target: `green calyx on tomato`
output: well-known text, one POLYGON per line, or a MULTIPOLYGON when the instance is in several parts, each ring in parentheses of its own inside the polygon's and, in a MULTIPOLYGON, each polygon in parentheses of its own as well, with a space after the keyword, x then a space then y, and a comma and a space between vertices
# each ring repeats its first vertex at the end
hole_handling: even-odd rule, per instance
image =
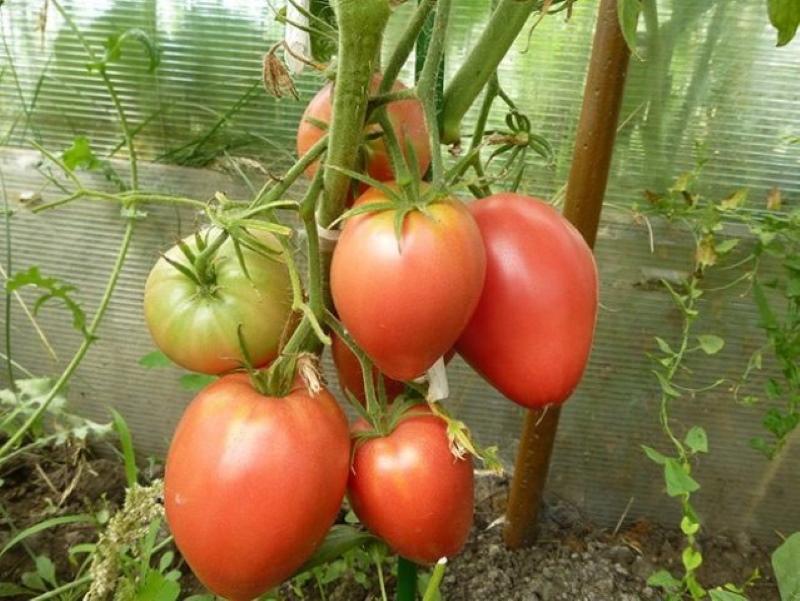
POLYGON ((256 243, 238 244, 220 229, 212 228, 203 233, 187 237, 165 253, 151 270, 145 286, 144 299, 145 318, 156 345, 175 363, 192 371, 210 374, 220 374, 249 364, 256 368, 264 366, 275 358, 292 306, 292 293, 289 272, 279 244, 271 233, 260 231, 252 235, 256 243))

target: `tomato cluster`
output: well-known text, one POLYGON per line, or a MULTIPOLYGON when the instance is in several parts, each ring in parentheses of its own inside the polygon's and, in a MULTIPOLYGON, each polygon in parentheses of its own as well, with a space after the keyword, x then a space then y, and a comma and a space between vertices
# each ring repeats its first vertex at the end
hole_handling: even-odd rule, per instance
MULTIPOLYGON (((473 513, 473 458, 460 452, 446 417, 436 405, 427 406, 414 385, 441 358, 456 349, 472 367, 511 400, 530 408, 563 403, 578 383, 589 355, 597 308, 597 275, 592 253, 577 231, 546 202, 517 194, 501 193, 467 204, 447 192, 421 182, 397 185, 379 127, 366 127, 362 156, 364 173, 384 184, 362 190, 346 218, 330 264, 330 292, 342 329, 332 339, 332 353, 342 389, 363 405, 357 409, 365 416, 349 429, 343 411, 324 385, 311 386, 298 375, 284 391, 266 387, 254 371, 274 362, 293 323, 291 277, 282 245, 264 231, 242 246, 225 229, 213 228, 186 239, 167 252, 154 267, 145 286, 145 317, 157 346, 176 363, 191 370, 222 376, 193 399, 178 425, 167 458, 165 482, 166 517, 177 544, 192 569, 211 590, 235 601, 252 599, 292 575, 313 553, 334 521, 345 495, 362 524, 402 556, 425 565, 459 552, 469 534, 473 513), (366 399, 365 384, 380 391, 380 416, 366 399), (362 351, 374 367, 366 379, 352 350, 362 351)), ((420 163, 412 173, 424 173, 431 158, 422 112, 417 99, 388 103, 388 120, 407 155, 420 163)), ((327 84, 309 104, 298 132, 297 149, 301 156, 319 140, 331 118, 332 84, 327 84)))

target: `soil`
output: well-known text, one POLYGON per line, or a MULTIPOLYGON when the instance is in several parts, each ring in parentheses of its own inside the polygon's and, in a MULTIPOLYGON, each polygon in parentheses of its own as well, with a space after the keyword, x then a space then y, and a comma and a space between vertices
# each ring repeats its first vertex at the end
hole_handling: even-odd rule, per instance
MULTIPOLYGON (((0 511, 3 515, 0 524, 0 547, 17 532, 50 518, 85 513, 93 514, 104 509, 111 513, 124 501, 125 477, 121 462, 94 456, 82 446, 66 445, 51 448, 42 453, 20 455, 7 464, 0 474, 0 511)), ((26 540, 26 545, 16 545, 0 558, 0 581, 19 583, 23 572, 32 571, 31 554, 48 556, 54 563, 59 577, 68 578, 71 573, 67 549, 77 544, 94 542, 97 530, 93 525, 72 523, 45 530, 26 540)))
MULTIPOLYGON (((475 525, 464 551, 448 564, 442 588, 442 598, 449 601, 634 601, 664 598, 660 592, 645 585, 648 576, 658 568, 680 572, 682 543, 681 532, 641 521, 623 525, 617 533, 596 527, 574 506, 557 499, 548 499, 542 513, 538 543, 528 550, 510 551, 503 544, 501 518, 507 497, 508 479, 482 475, 477 480, 475 525)), ((0 527, 0 548, 13 532, 55 516, 99 511, 102 507, 112 511, 123 502, 125 481, 121 462, 93 456, 85 449, 77 447, 58 447, 44 454, 20 456, 2 471, 0 491, 0 510, 5 511, 0 527)), ((779 598, 770 572, 769 551, 744 533, 714 535, 700 540, 705 561, 700 571, 700 581, 709 588, 729 582, 744 583, 757 567, 762 576, 746 591, 752 601, 772 601, 779 598)), ((95 534, 94 527, 71 524, 47 530, 29 539, 28 547, 34 554, 45 554, 53 560, 60 576, 69 577, 68 548, 80 542, 91 542, 95 534)), ((363 601, 381 599, 373 576, 368 580, 376 586, 368 591, 348 574, 328 585, 325 597, 328 601, 363 601)), ((18 582, 23 572, 32 570, 29 552, 20 544, 0 558, 0 581, 18 582)), ((285 585, 280 599, 323 599, 311 583, 300 598, 285 585)), ((391 597, 395 583, 389 574, 386 585, 391 597)), ((183 591, 200 588, 185 580, 183 591)))

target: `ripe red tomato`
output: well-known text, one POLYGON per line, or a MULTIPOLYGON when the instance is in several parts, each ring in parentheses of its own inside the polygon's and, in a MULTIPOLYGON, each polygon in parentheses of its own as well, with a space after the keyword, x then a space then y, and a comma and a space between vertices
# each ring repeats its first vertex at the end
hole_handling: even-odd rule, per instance
MULTIPOLYGON (((291 310, 292 294, 289 273, 278 243, 267 231, 254 233, 264 245, 275 250, 275 255, 266 256, 258 252, 242 247, 247 274, 242 268, 230 238, 222 244, 211 261, 212 282, 204 288, 171 265, 162 256, 149 274, 144 290, 144 312, 147 325, 156 344, 172 361, 192 371, 210 374, 217 374, 240 367, 243 363, 237 329, 241 325, 245 344, 255 367, 264 366, 275 358, 282 333, 291 310)), ((176 245, 165 253, 168 258, 187 267, 191 264, 176 245)), ((193 235, 183 241, 196 255, 199 251, 193 235)), ((214 240, 219 231, 211 229, 208 240, 214 240)))
POLYGON ((480 227, 487 253, 486 278, 480 302, 456 347, 467 362, 508 398, 525 407, 535 408, 565 402, 580 381, 591 349, 598 304, 598 276, 592 252, 579 233, 558 211, 543 201, 517 194, 501 193, 470 203, 470 210, 480 227))
MULTIPOLYGON (((392 124, 399 143, 408 161, 409 157, 406 149, 408 143, 413 147, 419 166, 420 173, 425 173, 430 163, 430 150, 422 105, 417 99, 392 102, 386 105, 387 116, 392 124)), ((329 125, 332 118, 333 96, 333 83, 327 83, 308 104, 298 127, 297 138, 297 156, 303 156, 326 132, 307 119, 309 118, 329 125)), ((394 177, 390 159, 383 140, 379 138, 365 142, 363 149, 366 156, 366 171, 369 176, 379 181, 391 181, 394 177)), ((377 93, 381 80, 381 75, 375 74, 371 81, 370 93, 377 93)), ((318 167, 318 162, 314 162, 306 172, 309 177, 313 176, 318 167)), ((399 91, 407 88, 401 82, 395 82, 391 91, 399 91)), ((381 132, 380 126, 372 125, 367 128, 367 133, 381 132)))
MULTIPOLYGON (((467 323, 480 297, 485 273, 485 253, 478 228, 463 203, 453 198, 445 198, 428 206, 425 213, 416 209, 406 215, 399 242, 395 232, 394 220, 396 208, 357 215, 347 220, 333 254, 331 270, 331 290, 335 306, 342 321, 354 339, 367 353, 381 372, 396 380, 409 381, 423 374, 436 360, 450 349, 467 323)), ((357 200, 356 205, 388 201, 383 192, 371 188, 357 200)))
POLYGON ((230 374, 207 387, 191 403, 178 424, 168 455, 165 473, 165 500, 167 520, 179 549, 199 579, 216 594, 235 601, 250 601, 292 575, 315 551, 335 519, 344 496, 350 459, 350 441, 347 420, 333 397, 324 389, 312 397, 299 381, 285 398, 268 398, 257 392, 245 374, 230 374))
MULTIPOLYGON (((341 388, 350 392, 359 401, 364 405, 366 401, 361 366, 356 356, 352 353, 344 342, 337 335, 332 335, 331 355, 336 369, 341 388)), ((383 376, 387 398, 390 402, 404 390, 404 383, 383 376)), ((380 372, 373 367, 373 380, 377 388, 377 377, 380 372)))
MULTIPOLYGON (((417 563, 432 564, 442 557, 451 557, 460 551, 467 539, 473 521, 473 467, 471 457, 457 459, 450 450, 444 421, 425 409, 411 409, 418 414, 405 418, 389 436, 368 439, 356 446, 348 486, 348 497, 355 513, 369 530, 384 540, 398 554, 417 563)), ((367 428, 365 421, 356 424, 354 430, 367 428)))

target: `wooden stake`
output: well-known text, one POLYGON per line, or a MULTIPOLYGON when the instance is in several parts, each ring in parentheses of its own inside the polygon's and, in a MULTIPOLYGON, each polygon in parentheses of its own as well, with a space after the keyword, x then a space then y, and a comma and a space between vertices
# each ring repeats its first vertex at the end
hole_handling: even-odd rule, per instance
MULTIPOLYGON (((617 0, 601 0, 581 113, 567 188, 564 214, 577 228, 590 246, 594 246, 610 166, 630 53, 622 34, 617 14, 617 0)), ((525 418, 507 510, 507 522, 504 534, 506 544, 511 548, 518 548, 535 542, 538 514, 547 475, 561 407, 550 407, 542 410, 530 410, 525 418)))

